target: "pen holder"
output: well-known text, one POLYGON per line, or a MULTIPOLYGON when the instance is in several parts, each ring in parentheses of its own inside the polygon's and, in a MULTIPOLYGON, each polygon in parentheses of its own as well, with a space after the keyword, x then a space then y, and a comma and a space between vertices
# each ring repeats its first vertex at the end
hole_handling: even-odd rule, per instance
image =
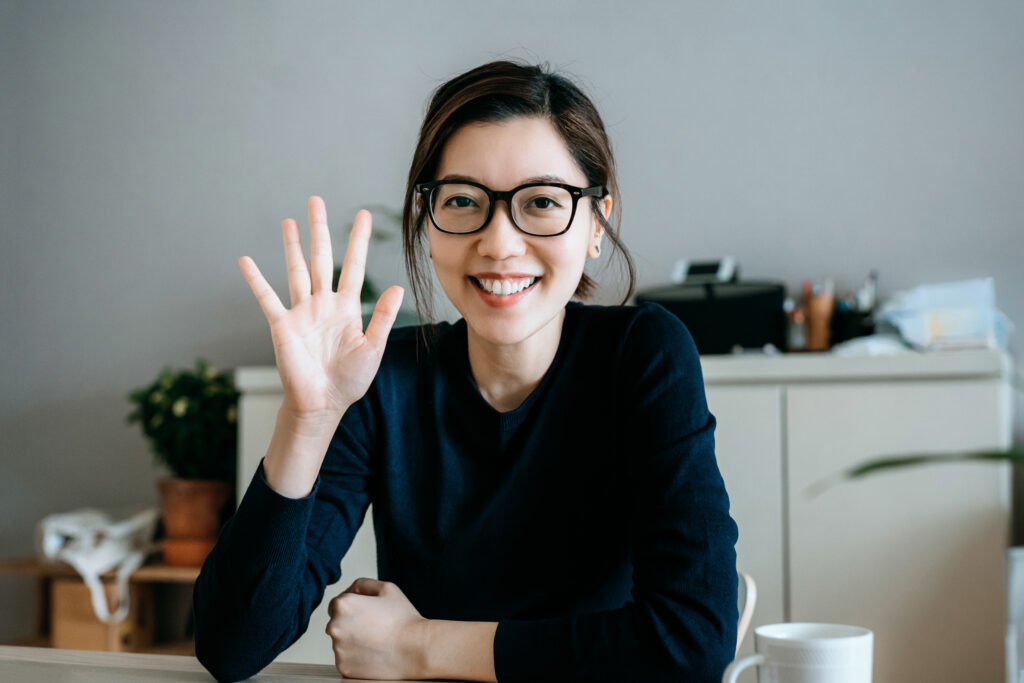
POLYGON ((834 314, 831 326, 831 346, 850 339, 873 334, 875 330, 875 323, 872 311, 858 311, 837 309, 834 314))
POLYGON ((830 348, 831 326, 835 304, 834 296, 828 292, 823 292, 810 298, 807 303, 807 351, 826 351, 830 348))

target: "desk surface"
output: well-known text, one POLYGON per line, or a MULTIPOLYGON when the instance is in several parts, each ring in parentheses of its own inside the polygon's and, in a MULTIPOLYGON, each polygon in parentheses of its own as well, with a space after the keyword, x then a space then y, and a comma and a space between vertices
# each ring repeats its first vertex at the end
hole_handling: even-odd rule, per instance
MULTIPOLYGON (((214 680, 195 657, 164 655, 94 652, 41 648, 0 646, 0 681, 16 681, 22 683, 135 683, 185 681, 209 682, 214 680)), ((354 681, 358 679, 342 679, 335 668, 329 665, 280 663, 272 664, 252 680, 261 683, 298 683, 304 681, 316 682, 345 680, 354 681)))

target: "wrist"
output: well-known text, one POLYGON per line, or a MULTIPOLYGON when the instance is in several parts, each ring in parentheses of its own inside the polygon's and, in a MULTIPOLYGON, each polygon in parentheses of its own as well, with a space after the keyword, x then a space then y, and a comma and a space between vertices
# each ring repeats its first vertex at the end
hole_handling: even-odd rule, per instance
POLYGON ((303 498, 309 495, 316 481, 323 460, 341 417, 300 415, 282 407, 278 413, 274 431, 263 464, 264 476, 269 486, 280 495, 294 499, 303 498))
POLYGON ((414 674, 411 678, 420 679, 430 679, 438 677, 436 666, 430 655, 431 651, 431 632, 436 620, 421 618, 411 623, 407 633, 407 652, 409 652, 414 674))
POLYGON ((420 665, 420 678, 483 681, 496 681, 493 654, 493 643, 498 622, 468 622, 434 619, 423 619, 417 654, 420 665))
POLYGON ((321 438, 328 429, 332 436, 347 409, 337 410, 303 411, 293 407, 286 398, 282 403, 277 414, 277 426, 287 430, 296 437, 307 438, 321 438))

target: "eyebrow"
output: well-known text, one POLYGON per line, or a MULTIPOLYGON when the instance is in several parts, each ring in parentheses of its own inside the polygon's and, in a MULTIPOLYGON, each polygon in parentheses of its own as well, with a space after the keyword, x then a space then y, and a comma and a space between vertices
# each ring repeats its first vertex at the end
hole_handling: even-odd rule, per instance
MULTIPOLYGON (((556 175, 550 174, 537 176, 524 179, 518 185, 533 183, 542 183, 553 182, 565 184, 569 184, 567 181, 556 175)), ((449 174, 440 179, 446 181, 450 180, 474 182, 483 184, 481 181, 473 177, 459 174, 449 174)))

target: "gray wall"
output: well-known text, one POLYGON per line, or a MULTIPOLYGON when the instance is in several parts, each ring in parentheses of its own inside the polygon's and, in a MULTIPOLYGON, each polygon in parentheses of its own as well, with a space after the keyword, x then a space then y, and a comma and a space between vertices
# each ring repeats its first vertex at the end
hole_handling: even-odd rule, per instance
MULTIPOLYGON (((515 2, 498 11, 486 3, 44 1, 0 2, 0 278, 0 387, 0 558, 31 553, 33 524, 47 513, 88 505, 125 506, 155 503, 155 468, 137 425, 125 426, 127 391, 151 380, 162 365, 186 366, 199 354, 222 367, 274 362, 266 324, 235 262, 250 254, 286 297, 279 223, 286 216, 304 219, 307 195, 324 195, 338 237, 357 208, 378 202, 397 206, 427 93, 444 79, 479 63, 504 55, 549 62, 580 78, 604 114, 620 162, 625 238, 635 254, 642 286, 665 282, 674 258, 734 254, 747 276, 780 278, 796 289, 801 279, 834 276, 841 288, 857 287, 871 268, 880 268, 883 293, 920 283, 994 275, 1000 308, 1024 324, 1024 271, 1017 260, 1024 244, 1024 4, 1017 2, 638 2, 515 2)), ((0 639, 23 633, 31 611, 26 583, 0 578, 0 639)), ((375 245, 369 270, 384 284, 400 268, 396 243, 375 245)))

